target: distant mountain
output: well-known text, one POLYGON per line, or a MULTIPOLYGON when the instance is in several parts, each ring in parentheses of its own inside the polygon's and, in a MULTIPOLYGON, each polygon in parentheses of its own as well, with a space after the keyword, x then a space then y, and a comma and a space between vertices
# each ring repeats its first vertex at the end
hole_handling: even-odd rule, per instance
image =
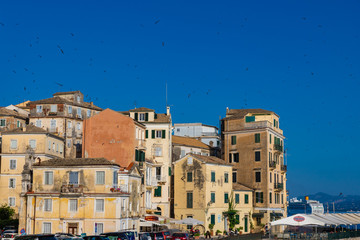
MULTIPOLYGON (((341 193, 339 195, 335 196, 330 195, 325 193, 319 192, 319 193, 308 195, 310 200, 315 200, 319 201, 324 204, 325 212, 327 212, 327 208, 329 208, 329 212, 333 212, 333 202, 335 205, 335 212, 359 211, 360 211, 360 195, 345 195, 341 193)), ((299 196, 298 199, 303 199, 306 197, 304 196, 299 196)))

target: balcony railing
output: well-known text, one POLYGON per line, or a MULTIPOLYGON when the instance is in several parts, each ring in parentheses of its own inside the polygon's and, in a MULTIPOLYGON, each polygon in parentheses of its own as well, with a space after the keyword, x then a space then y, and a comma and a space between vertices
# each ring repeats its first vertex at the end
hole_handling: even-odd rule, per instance
POLYGON ((274 189, 278 191, 284 190, 283 189, 283 183, 274 183, 274 189))
POLYGON ((83 191, 83 186, 81 185, 70 184, 66 185, 62 185, 61 189, 61 193, 82 193, 83 191))
POLYGON ((286 172, 287 170, 287 165, 281 165, 281 171, 286 172))
POLYGON ((269 161, 269 168, 276 168, 276 162, 274 161, 269 161))
POLYGON ((164 183, 168 181, 167 178, 167 176, 157 175, 156 176, 156 180, 159 182, 164 183))
POLYGON ((278 151, 283 152, 283 146, 281 145, 276 144, 275 146, 274 144, 274 149, 278 151))
MULTIPOLYGON (((158 181, 157 178, 154 177, 146 180, 146 185, 150 187, 156 187, 158 185, 158 181)), ((161 176, 160 177, 161 179, 161 176)))

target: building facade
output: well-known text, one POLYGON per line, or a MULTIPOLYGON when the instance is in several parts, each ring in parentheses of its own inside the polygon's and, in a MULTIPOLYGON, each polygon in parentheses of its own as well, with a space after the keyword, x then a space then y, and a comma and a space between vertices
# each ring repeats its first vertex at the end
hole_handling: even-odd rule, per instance
POLYGON ((279 126, 279 116, 275 113, 271 111, 260 109, 227 109, 226 117, 222 119, 221 125, 222 149, 222 157, 227 163, 232 164, 234 170, 233 175, 234 181, 254 189, 254 211, 251 216, 255 226, 259 228, 273 220, 287 215, 286 209, 287 205, 286 176, 287 166, 284 157, 284 137, 283 132, 279 126))
POLYGON ((30 125, 26 126, 28 127, 22 127, 7 131, 2 133, 3 143, 1 149, 0 186, 2 190, 1 192, 0 203, 5 203, 14 208, 18 215, 20 204, 20 196, 22 185, 22 179, 21 175, 23 171, 27 159, 36 159, 45 160, 56 157, 64 157, 64 139, 60 137, 47 132, 43 129, 30 125))
POLYGON ((210 156, 211 152, 211 147, 202 142, 201 141, 194 138, 175 136, 176 135, 172 136, 172 152, 173 161, 175 161, 181 158, 182 158, 189 153, 197 154, 199 155, 210 156))
MULTIPOLYGON (((22 208, 20 215, 20 222, 19 229, 24 228, 27 234, 51 233, 62 232, 76 234, 87 233, 88 235, 99 234, 106 232, 117 231, 130 228, 128 219, 129 213, 128 205, 129 203, 129 193, 119 190, 118 177, 120 166, 103 158, 91 159, 76 158, 55 159, 33 163, 33 184, 31 190, 22 189, 22 198, 26 207, 22 208)), ((24 180, 27 179, 24 175, 24 180)))
POLYGON ((79 91, 73 91, 71 92, 61 92, 53 94, 52 98, 28 102, 27 105, 30 110, 30 123, 36 126, 44 129, 65 139, 65 147, 64 151, 66 157, 77 157, 81 158, 82 152, 83 120, 95 115, 103 109, 96 106, 91 102, 89 103, 84 101, 84 95, 79 91))
MULTIPOLYGON (((5 107, 0 107, 0 138, 2 132, 6 131, 25 126, 27 117, 25 114, 22 114, 17 111, 13 109, 9 109, 5 107)), ((1 144, 1 140, 0 142, 1 144)))

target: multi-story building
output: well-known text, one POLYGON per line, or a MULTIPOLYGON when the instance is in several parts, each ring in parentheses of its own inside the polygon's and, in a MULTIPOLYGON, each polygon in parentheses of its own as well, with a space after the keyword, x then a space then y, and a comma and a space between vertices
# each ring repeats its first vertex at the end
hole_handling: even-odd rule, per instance
POLYGON ((73 91, 71 92, 61 92, 53 94, 52 98, 45 99, 36 101, 32 101, 26 104, 30 110, 30 122, 36 126, 44 129, 65 139, 65 157, 82 157, 82 144, 83 124, 83 120, 95 115, 103 109, 96 106, 91 102, 84 102, 84 95, 79 91, 73 91))
POLYGON ((227 109, 226 117, 222 119, 221 125, 222 149, 222 157, 226 163, 232 164, 234 170, 233 175, 234 181, 254 189, 254 211, 252 214, 255 226, 260 226, 280 217, 287 215, 286 210, 287 203, 286 180, 286 176, 287 166, 284 161, 284 137, 283 132, 279 126, 279 116, 275 113, 271 111, 260 109, 227 109))
POLYGON ((142 107, 123 112, 123 113, 128 115, 132 118, 146 126, 145 136, 146 140, 146 148, 145 157, 153 162, 153 166, 155 167, 155 171, 153 174, 156 178, 158 184, 157 188, 153 189, 152 200, 152 208, 158 209, 153 213, 166 217, 170 217, 170 185, 172 150, 171 152, 172 136, 172 122, 170 112, 170 107, 167 107, 167 112, 164 114, 159 114, 155 112, 155 110, 142 107))
POLYGON ((229 200, 232 196, 235 203, 235 208, 238 212, 236 218, 240 221, 235 227, 242 227, 249 232, 249 216, 252 210, 252 190, 238 184, 233 186, 232 177, 232 165, 216 157, 192 154, 189 154, 173 163, 174 169, 174 210, 176 219, 192 218, 204 222, 203 226, 208 230, 209 223, 214 225, 214 230, 229 231, 228 219, 224 217, 224 212, 229 211, 229 200))
POLYGON ((194 138, 177 136, 172 136, 172 152, 173 161, 175 161, 185 156, 186 154, 191 153, 201 155, 210 156, 211 151, 211 147, 202 142, 201 141, 194 138))
POLYGON ((8 205, 14 208, 17 215, 20 204, 20 196, 22 185, 22 181, 21 174, 25 166, 26 159, 37 159, 46 160, 51 158, 55 158, 63 157, 64 151, 64 139, 58 136, 52 134, 41 128, 36 127, 32 125, 27 126, 14 129, 2 133, 3 143, 2 145, 0 171, 0 184, 1 192, 0 203, 8 203, 8 205))
MULTIPOLYGON (((27 117, 26 115, 18 112, 18 111, 4 107, 0 107, 0 138, 2 132, 25 126, 27 117)), ((1 140, 0 142, 1 144, 1 140)))
POLYGON ((214 156, 220 157, 220 151, 221 143, 218 128, 214 126, 207 125, 200 123, 184 123, 180 124, 174 124, 174 135, 177 136, 189 137, 198 139, 207 145, 211 146, 212 150, 211 155, 214 156))
MULTIPOLYGON (((21 212, 19 229, 25 229, 27 234, 65 232, 75 234, 87 233, 89 235, 122 230, 131 228, 128 218, 129 214, 129 193, 121 191, 119 188, 118 179, 119 165, 103 158, 92 159, 76 158, 54 159, 56 158, 45 161, 38 161, 33 164, 33 171, 32 175, 33 183, 31 190, 23 189, 22 194, 24 205, 21 212)), ((29 178, 29 172, 23 175, 24 183, 29 178)))

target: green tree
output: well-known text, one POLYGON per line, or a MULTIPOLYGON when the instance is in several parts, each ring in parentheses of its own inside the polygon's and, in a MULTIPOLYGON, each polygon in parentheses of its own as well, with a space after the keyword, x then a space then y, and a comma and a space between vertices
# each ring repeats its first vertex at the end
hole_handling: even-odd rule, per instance
POLYGON ((0 206, 0 220, 8 220, 12 218, 15 213, 15 210, 5 203, 0 206))
POLYGON ((237 215, 238 210, 235 210, 236 204, 235 204, 233 191, 232 191, 228 200, 228 210, 224 212, 223 213, 224 216, 226 216, 229 222, 229 228, 232 229, 234 228, 236 224, 239 224, 239 222, 236 218, 236 213, 237 215))

